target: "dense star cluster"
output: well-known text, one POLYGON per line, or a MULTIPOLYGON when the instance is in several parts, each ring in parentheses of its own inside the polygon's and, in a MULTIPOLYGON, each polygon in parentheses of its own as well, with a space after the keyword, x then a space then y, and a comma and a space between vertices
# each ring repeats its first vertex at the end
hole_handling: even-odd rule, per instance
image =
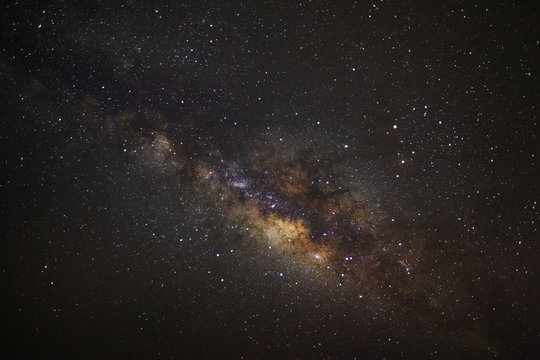
POLYGON ((2 169, 0 179, 2 231, 2 320, 4 358, 328 359, 435 358, 535 358, 540 350, 538 198, 537 108, 540 103, 538 7, 529 2, 498 2, 465 1, 429 3, 390 1, 240 1, 183 2, 95 1, 6 2, 1 5, 0 90, 2 169))

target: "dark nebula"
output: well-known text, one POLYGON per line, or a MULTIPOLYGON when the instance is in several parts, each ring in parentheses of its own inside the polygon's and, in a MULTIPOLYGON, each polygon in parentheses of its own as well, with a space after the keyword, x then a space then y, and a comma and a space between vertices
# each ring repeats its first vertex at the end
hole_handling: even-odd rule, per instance
POLYGON ((426 357, 456 359, 532 359, 540 357, 539 267, 537 137, 540 49, 537 5, 532 2, 351 2, 345 1, 289 2, 245 1, 182 2, 96 1, 3 2, 1 23, 0 90, 2 169, 1 173, 3 358, 138 359, 422 359, 426 357))

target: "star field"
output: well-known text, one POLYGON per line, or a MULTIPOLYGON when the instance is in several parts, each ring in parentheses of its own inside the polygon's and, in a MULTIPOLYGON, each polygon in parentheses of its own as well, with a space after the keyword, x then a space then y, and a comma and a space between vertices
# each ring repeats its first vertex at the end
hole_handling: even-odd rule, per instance
POLYGON ((445 2, 426 4, 382 0, 373 2, 324 1, 318 2, 236 1, 179 2, 99 1, 28 3, 10 1, 3 4, 0 51, 2 129, 0 141, 3 156, 0 183, 3 242, 1 250, 3 349, 6 358, 328 359, 435 358, 536 358, 540 336, 539 285, 537 127, 539 45, 536 7, 533 3, 445 2))

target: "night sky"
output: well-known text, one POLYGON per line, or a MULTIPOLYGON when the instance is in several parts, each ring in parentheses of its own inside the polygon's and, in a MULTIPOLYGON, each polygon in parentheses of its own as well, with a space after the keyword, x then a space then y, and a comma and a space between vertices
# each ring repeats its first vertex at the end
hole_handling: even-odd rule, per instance
POLYGON ((540 104, 540 31, 537 2, 531 1, 315 1, 214 1, 196 2, 82 1, 14 2, 1 3, 0 73, 1 165, 0 179, 2 352, 4 358, 173 359, 386 359, 403 358, 531 359, 540 357, 540 309, 537 108, 540 104))

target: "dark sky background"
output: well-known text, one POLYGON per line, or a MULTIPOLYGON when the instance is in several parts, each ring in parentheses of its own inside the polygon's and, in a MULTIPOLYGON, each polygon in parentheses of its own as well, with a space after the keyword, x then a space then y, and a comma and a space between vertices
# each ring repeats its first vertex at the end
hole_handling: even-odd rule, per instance
POLYGON ((538 7, 535 1, 434 1, 244 1, 191 2, 87 1, 9 1, 1 3, 0 90, 2 170, 0 174, 2 351, 5 358, 172 359, 225 359, 538 358, 540 349, 538 198, 538 126, 540 45, 538 7))

